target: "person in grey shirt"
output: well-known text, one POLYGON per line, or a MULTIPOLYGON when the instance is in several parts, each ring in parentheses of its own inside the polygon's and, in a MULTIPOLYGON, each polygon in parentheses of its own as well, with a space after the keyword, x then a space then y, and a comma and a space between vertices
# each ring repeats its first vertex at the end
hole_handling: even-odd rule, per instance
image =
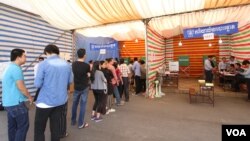
POLYGON ((103 73, 100 69, 100 65, 99 61, 95 61, 97 62, 94 62, 93 67, 91 74, 90 81, 91 79, 91 88, 93 91, 94 96, 95 98, 95 102, 93 106, 91 120, 95 120, 95 122, 99 122, 102 121, 101 113, 104 114, 106 114, 106 105, 103 103, 107 103, 103 100, 107 100, 105 98, 105 94, 107 94, 107 81, 103 73))

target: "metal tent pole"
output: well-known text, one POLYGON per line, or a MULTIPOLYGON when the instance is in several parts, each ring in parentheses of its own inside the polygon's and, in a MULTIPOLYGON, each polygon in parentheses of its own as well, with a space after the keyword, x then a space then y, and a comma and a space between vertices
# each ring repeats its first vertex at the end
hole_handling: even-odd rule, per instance
MULTIPOLYGON (((27 69, 33 65, 34 63, 34 61, 35 63, 37 59, 43 55, 43 53, 41 53, 38 57, 33 60, 29 65, 24 68, 24 72, 28 70, 27 69)), ((53 40, 55 41, 49 44, 53 44, 56 43, 64 34, 65 36, 66 31, 65 31, 59 36, 58 37, 56 40, 53 40)))

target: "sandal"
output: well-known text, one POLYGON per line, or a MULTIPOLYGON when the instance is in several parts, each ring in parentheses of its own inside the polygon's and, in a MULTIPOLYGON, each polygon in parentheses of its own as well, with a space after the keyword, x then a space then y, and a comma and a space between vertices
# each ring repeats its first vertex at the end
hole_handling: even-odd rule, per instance
POLYGON ((85 123, 78 127, 79 129, 86 128, 90 125, 87 123, 85 123))
POLYGON ((60 138, 64 138, 68 136, 69 134, 67 131, 65 134, 60 137, 60 138))

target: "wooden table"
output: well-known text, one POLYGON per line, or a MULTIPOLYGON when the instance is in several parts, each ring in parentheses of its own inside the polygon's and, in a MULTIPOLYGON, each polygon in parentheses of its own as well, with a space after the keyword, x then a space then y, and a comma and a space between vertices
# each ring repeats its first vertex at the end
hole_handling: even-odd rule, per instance
POLYGON ((220 77, 223 77, 223 88, 225 92, 226 90, 226 86, 227 82, 231 81, 230 83, 232 83, 232 81, 236 81, 235 80, 235 75, 237 74, 233 74, 228 72, 220 72, 220 77))
POLYGON ((179 76, 178 72, 166 72, 164 77, 163 75, 163 82, 162 86, 167 87, 177 87, 178 89, 179 76))

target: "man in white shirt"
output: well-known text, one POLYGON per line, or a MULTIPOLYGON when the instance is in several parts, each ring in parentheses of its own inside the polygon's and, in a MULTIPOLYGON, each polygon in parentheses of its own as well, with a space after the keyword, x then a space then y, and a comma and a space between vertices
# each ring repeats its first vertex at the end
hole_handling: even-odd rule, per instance
POLYGON ((45 59, 43 57, 39 57, 38 60, 39 61, 34 67, 34 77, 36 77, 37 72, 39 64, 41 63, 39 62, 41 62, 45 59))
POLYGON ((212 72, 213 68, 211 64, 211 63, 213 56, 211 55, 209 55, 207 59, 206 59, 204 64, 205 74, 205 79, 206 83, 212 83, 213 77, 213 73, 212 72))
POLYGON ((238 62, 236 61, 234 56, 230 56, 228 64, 229 62, 229 66, 231 64, 234 64, 238 62))
POLYGON ((224 57, 223 57, 221 62, 219 63, 218 67, 219 71, 223 71, 226 70, 227 66, 226 58, 224 57))

